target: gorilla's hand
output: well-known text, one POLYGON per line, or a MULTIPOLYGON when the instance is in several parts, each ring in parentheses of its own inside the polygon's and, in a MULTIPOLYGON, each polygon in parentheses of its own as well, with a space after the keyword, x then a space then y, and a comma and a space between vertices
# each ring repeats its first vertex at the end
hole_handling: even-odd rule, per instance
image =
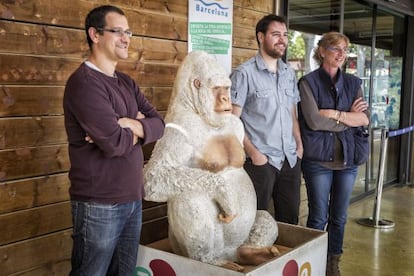
POLYGON ((227 215, 223 213, 219 213, 218 218, 220 221, 227 224, 231 222, 236 216, 237 215, 225 216, 227 215))
POLYGON ((234 192, 234 185, 237 183, 234 183, 234 178, 232 173, 232 169, 225 169, 225 170, 215 175, 219 180, 215 188, 213 188, 213 197, 219 206, 220 212, 218 219, 225 223, 230 223, 237 215, 239 207, 240 202, 239 202, 238 197, 234 192))

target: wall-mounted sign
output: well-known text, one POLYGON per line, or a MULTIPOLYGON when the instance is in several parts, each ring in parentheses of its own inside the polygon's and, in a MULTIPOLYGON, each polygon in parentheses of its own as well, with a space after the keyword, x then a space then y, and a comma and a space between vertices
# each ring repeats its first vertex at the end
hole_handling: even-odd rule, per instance
POLYGON ((215 56, 218 62, 230 73, 231 71, 232 44, 232 30, 233 8, 233 0, 189 0, 188 42, 188 52, 195 50, 203 50, 215 56))

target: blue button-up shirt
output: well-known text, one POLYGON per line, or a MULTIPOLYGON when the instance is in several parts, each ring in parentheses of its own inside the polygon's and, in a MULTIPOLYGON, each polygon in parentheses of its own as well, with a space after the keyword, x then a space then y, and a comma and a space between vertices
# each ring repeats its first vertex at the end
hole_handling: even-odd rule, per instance
POLYGON ((270 164, 280 170, 285 159, 287 159, 291 167, 295 166, 297 160, 296 149, 296 143, 293 134, 292 107, 300 101, 295 74, 293 69, 280 59, 278 59, 278 68, 276 74, 268 70, 259 52, 257 55, 244 63, 234 70, 230 76, 232 81, 231 94, 232 103, 241 107, 242 112, 240 117, 244 124, 247 136, 259 151, 267 156, 270 164))

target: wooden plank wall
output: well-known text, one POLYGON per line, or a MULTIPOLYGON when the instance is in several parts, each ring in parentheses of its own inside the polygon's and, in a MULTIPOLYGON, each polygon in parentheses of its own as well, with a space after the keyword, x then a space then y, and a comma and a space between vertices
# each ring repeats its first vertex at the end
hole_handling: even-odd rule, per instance
MULTIPOLYGON (((83 28, 86 13, 97 5, 108 4, 117 5, 125 11, 134 34, 131 40, 129 59, 121 63, 118 68, 132 76, 143 89, 147 97, 162 113, 166 111, 176 71, 187 52, 187 22, 188 4, 186 0, 159 0, 147 1, 125 0, 52 0, 0 0, 0 240, 0 275, 66 275, 70 269, 71 233, 71 218, 68 191, 69 183, 67 175, 69 165, 67 143, 63 122, 62 98, 66 79, 88 55, 88 49, 83 28)), ((273 11, 275 1, 258 0, 254 1, 234 0, 234 16, 233 67, 254 55, 256 50, 255 23, 264 15, 273 11)), ((165 237, 167 233, 166 204, 144 203, 142 240, 143 244, 165 237)), ((145 149, 146 159, 150 156, 151 146, 145 149)))

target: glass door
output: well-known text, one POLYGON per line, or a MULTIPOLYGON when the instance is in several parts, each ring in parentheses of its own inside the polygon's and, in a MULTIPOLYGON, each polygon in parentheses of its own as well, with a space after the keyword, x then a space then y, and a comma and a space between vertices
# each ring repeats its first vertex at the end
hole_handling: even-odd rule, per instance
MULTIPOLYGON (((348 0, 316 0, 310 5, 308 0, 289 0, 289 9, 288 13, 290 36, 287 61, 295 68, 298 78, 317 68, 312 58, 313 50, 322 34, 329 31, 340 31, 347 35, 351 40, 350 53, 345 67, 346 72, 360 77, 363 81, 363 88, 365 99, 370 103, 371 120, 369 128, 371 140, 371 153, 369 161, 360 167, 353 195, 354 199, 375 189, 379 163, 381 128, 399 129, 400 113, 401 85, 404 36, 404 17, 378 8, 376 5, 370 5, 362 1, 348 0)), ((389 139, 384 182, 390 182, 397 179, 399 155, 399 138, 389 139)))

